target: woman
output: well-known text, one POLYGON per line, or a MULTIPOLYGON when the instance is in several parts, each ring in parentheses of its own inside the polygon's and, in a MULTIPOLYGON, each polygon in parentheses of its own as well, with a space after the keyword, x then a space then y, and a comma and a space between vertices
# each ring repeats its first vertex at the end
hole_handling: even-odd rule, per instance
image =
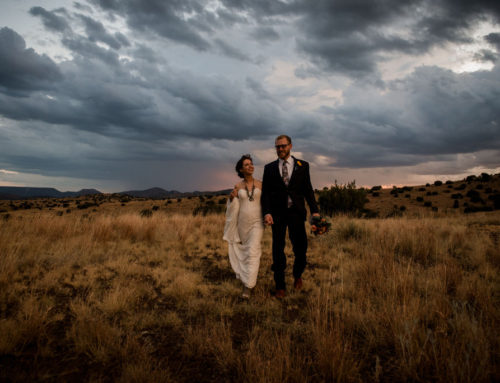
POLYGON ((228 200, 226 214, 226 221, 223 239, 228 242, 228 250, 230 263, 236 275, 236 278, 241 280, 243 284, 242 299, 249 299, 251 290, 256 284, 261 254, 261 241, 264 230, 262 220, 260 199, 262 187, 262 182, 253 178, 254 167, 252 159, 250 155, 243 155, 237 163, 235 168, 238 175, 243 180, 236 185, 228 200))

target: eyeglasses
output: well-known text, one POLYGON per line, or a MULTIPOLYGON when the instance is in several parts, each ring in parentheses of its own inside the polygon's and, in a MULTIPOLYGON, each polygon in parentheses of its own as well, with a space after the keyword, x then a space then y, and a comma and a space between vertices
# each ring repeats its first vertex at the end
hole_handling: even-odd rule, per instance
POLYGON ((275 148, 278 149, 284 149, 290 144, 285 144, 281 145, 275 145, 275 148))

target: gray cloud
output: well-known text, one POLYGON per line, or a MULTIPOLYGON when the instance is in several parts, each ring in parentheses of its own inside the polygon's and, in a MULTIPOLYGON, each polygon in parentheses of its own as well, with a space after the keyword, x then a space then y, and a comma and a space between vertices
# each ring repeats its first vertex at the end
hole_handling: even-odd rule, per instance
POLYGON ((62 80, 62 75, 56 64, 47 55, 39 55, 32 49, 27 49, 24 39, 14 31, 4 26, 0 31, 0 92, 3 88, 12 91, 23 91, 33 89, 45 89, 52 88, 54 82, 62 80))
MULTIPOLYGON (((78 54, 74 60, 65 62, 58 67, 52 63, 54 73, 64 73, 64 79, 55 84, 49 95, 35 91, 36 87, 32 86, 32 93, 21 100, 6 94, 0 96, 0 114, 15 120, 38 120, 48 123, 69 125, 76 129, 95 132, 103 135, 141 140, 168 139, 183 137, 202 137, 212 139, 231 139, 236 140, 265 135, 283 126, 288 118, 277 106, 260 99, 256 93, 237 83, 230 84, 225 77, 209 79, 184 71, 177 71, 170 68, 160 71, 152 63, 139 61, 120 62, 114 51, 104 49, 82 37, 62 39, 65 45, 78 54), (140 73, 140 79, 134 73, 140 73)), ((30 84, 31 73, 20 72, 16 83, 30 84)), ((24 47, 24 40, 14 32, 8 30, 18 38, 17 45, 24 47)), ((33 66, 33 71, 47 74, 42 64, 40 68, 33 66)), ((299 128, 301 123, 291 121, 291 125, 299 128)), ((32 57, 41 57, 32 52, 32 57)))
POLYGON ((103 48, 94 43, 90 41, 86 38, 78 35, 73 35, 73 36, 61 39, 62 44, 70 50, 82 56, 87 58, 98 59, 112 66, 118 66, 119 57, 116 52, 108 49, 103 48))
POLYGON ((498 53, 495 52, 490 50, 483 49, 478 52, 474 54, 474 59, 480 62, 496 62, 498 59, 498 53))
POLYGON ((56 14, 56 12, 50 12, 39 6, 35 6, 37 7, 32 7, 29 11, 31 15, 36 16, 40 16, 44 25, 47 29, 59 32, 71 31, 71 28, 65 18, 56 14))
POLYGON ((495 1, 444 1, 436 2, 424 0, 404 1, 392 0, 372 2, 363 2, 362 5, 346 0, 333 2, 325 0, 315 2, 314 7, 307 2, 302 3, 300 20, 298 24, 303 33, 297 38, 297 49, 304 53, 321 69, 346 74, 353 77, 366 76, 377 72, 377 64, 388 53, 422 54, 435 46, 451 42, 473 42, 467 33, 476 23, 489 17, 498 22, 500 13, 495 1))
POLYGON ((331 139, 335 150, 334 156, 339 166, 355 167, 369 167, 398 165, 415 165, 443 155, 459 153, 470 153, 486 149, 496 150, 500 145, 500 100, 498 96, 498 90, 500 86, 500 69, 497 65, 492 71, 459 74, 435 67, 422 67, 403 80, 393 81, 382 95, 378 89, 356 84, 345 92, 345 99, 342 106, 329 108, 334 117, 332 124, 336 127, 331 139))
POLYGON ((224 55, 238 60, 245 61, 251 61, 251 58, 246 55, 238 49, 231 45, 220 39, 215 39, 215 41, 214 42, 220 52, 224 55))
POLYGON ((210 43, 200 34, 200 29, 204 31, 210 30, 209 23, 204 22, 203 6, 197 2, 192 0, 176 0, 167 2, 160 0, 152 0, 145 2, 140 2, 132 0, 117 1, 99 0, 92 0, 92 3, 104 10, 122 15, 126 19, 129 26, 133 29, 144 32, 149 31, 176 42, 187 45, 198 50, 206 50, 210 47, 210 43), (193 14, 199 16, 189 19, 184 17, 188 14, 193 14))
POLYGON ((107 32, 102 23, 95 20, 87 16, 83 15, 79 15, 80 19, 83 21, 87 35, 90 41, 94 42, 99 41, 104 43, 116 50, 120 49, 122 45, 129 46, 130 44, 127 38, 122 34, 118 34, 114 36, 107 32))
POLYGON ((281 38, 280 37, 279 33, 273 28, 268 26, 259 26, 250 34, 253 38, 260 42, 264 43, 277 41, 281 38))
POLYGON ((485 39, 486 41, 495 47, 496 47, 497 52, 499 52, 500 54, 500 33, 491 33, 487 35, 486 34, 485 39))

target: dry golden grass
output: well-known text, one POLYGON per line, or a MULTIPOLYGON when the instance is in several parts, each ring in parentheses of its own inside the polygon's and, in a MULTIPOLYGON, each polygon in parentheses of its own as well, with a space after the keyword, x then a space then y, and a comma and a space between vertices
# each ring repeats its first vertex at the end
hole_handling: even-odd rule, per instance
POLYGON ((286 299, 277 302, 268 295, 272 287, 270 230, 266 228, 258 283, 249 302, 239 300, 240 287, 230 268, 222 238, 223 215, 194 216, 160 209, 147 219, 118 205, 93 212, 75 212, 58 216, 52 211, 17 211, 0 221, 0 379, 4 381, 123 381, 128 382, 241 381, 246 382, 391 381, 486 382, 499 380, 499 249, 500 216, 498 212, 451 216, 362 220, 345 217, 333 218, 331 233, 310 240, 309 264, 304 276, 305 288, 299 292, 290 291, 286 299))

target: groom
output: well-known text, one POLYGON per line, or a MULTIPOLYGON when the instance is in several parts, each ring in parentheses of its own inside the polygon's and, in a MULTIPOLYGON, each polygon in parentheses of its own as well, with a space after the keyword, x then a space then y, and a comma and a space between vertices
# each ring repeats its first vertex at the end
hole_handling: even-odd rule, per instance
POLYGON ((304 222, 307 214, 304 199, 308 203, 311 214, 319 216, 313 189, 311 184, 308 163, 291 156, 292 140, 288 135, 279 135, 275 141, 275 147, 278 156, 277 160, 266 165, 264 169, 262 193, 261 198, 262 210, 265 225, 272 225, 272 246, 274 279, 276 284, 275 298, 285 298, 285 279, 286 257, 284 252, 285 244, 285 235, 288 227, 289 237, 292 244, 295 259, 293 267, 294 285, 296 290, 302 289, 302 281, 301 277, 306 265, 307 239, 304 222))

